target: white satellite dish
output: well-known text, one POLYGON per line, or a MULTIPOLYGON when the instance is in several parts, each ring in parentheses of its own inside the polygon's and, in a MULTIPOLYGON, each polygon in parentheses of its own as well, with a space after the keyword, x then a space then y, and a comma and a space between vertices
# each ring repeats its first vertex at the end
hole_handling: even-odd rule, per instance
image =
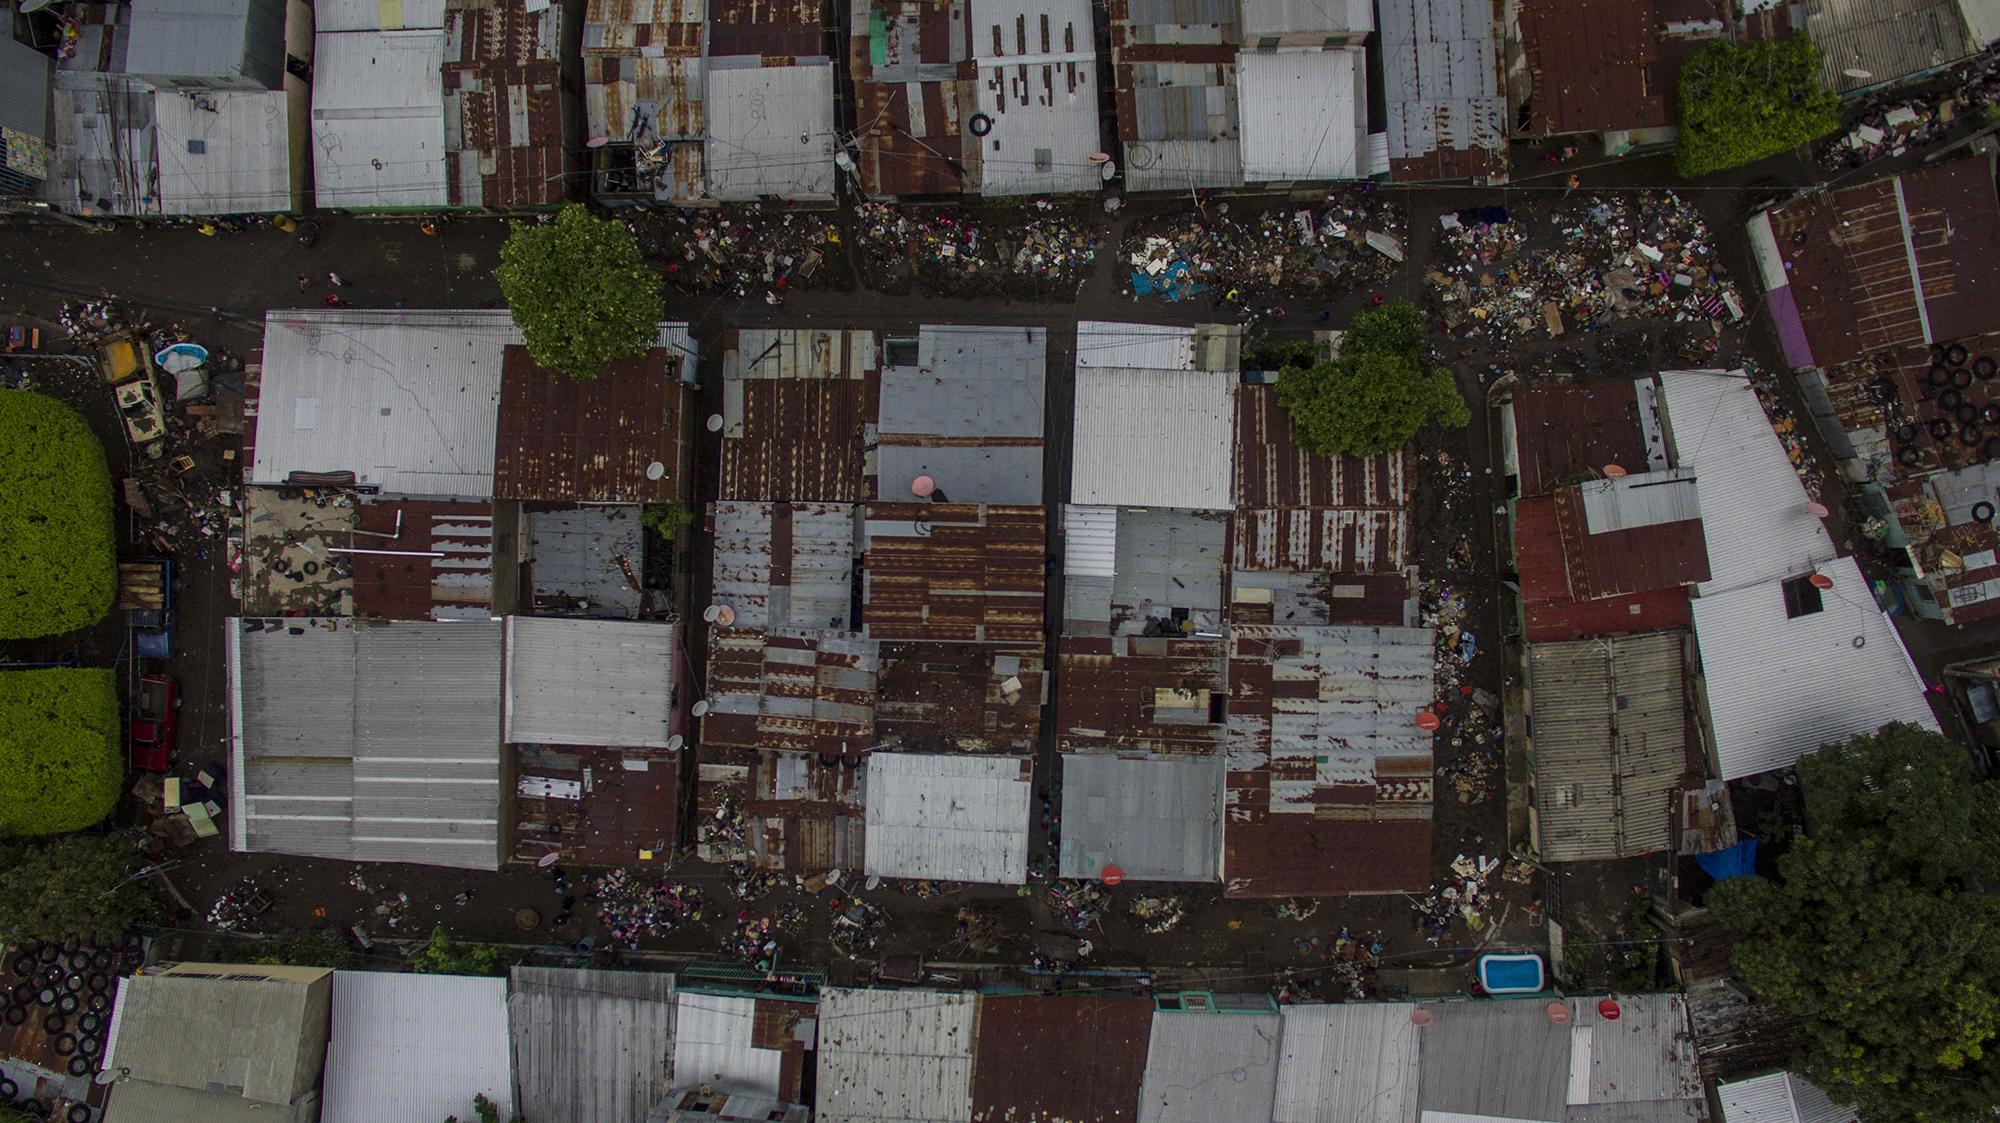
POLYGON ((609 137, 600 135, 589 138, 585 143, 586 148, 594 149, 601 148, 607 145, 609 141, 609 137))
POLYGON ((720 615, 721 605, 711 604, 704 609, 702 615, 703 622, 714 623, 720 615))
POLYGON ((1873 77, 1872 72, 1861 68, 1847 68, 1842 71, 1844 76, 1857 79, 1869 79, 1873 77))
POLYGON ((666 746, 669 751, 675 751, 680 749, 685 743, 685 739, 683 735, 679 734, 670 735, 666 746))
POLYGON ((724 422, 724 417, 720 414, 712 414, 708 416, 705 424, 708 431, 713 432, 718 432, 723 428, 724 422))
POLYGON ((657 461, 649 463, 645 471, 646 478, 651 481, 657 481, 663 478, 666 473, 665 465, 657 461))
POLYGON ((122 1068, 117 1070, 107 1069, 101 1070, 92 1077, 92 1084, 99 1086, 107 1086, 119 1080, 128 1070, 122 1068))
POLYGON ((536 865, 539 868, 546 868, 555 865, 560 859, 560 851, 550 851, 537 860, 536 865))
POLYGON ((705 700, 701 700, 694 703, 691 709, 692 715, 698 718, 706 716, 710 711, 710 703, 705 700))

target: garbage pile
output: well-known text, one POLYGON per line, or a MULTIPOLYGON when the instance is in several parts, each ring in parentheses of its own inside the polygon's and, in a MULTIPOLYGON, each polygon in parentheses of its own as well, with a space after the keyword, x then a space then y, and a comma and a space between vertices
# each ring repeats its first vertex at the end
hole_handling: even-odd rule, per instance
POLYGON ((757 914, 748 909, 738 912, 732 932, 723 939, 721 949, 724 955, 766 971, 773 969, 778 961, 780 950, 780 935, 794 935, 804 929, 806 918, 804 912, 796 906, 788 906, 775 916, 757 914))
POLYGON ((1129 905, 1129 913, 1147 934, 1163 934, 1175 928, 1185 918, 1185 908, 1179 897, 1140 896, 1129 905))
POLYGON ((863 203, 857 207, 857 234, 870 287, 906 292, 911 281, 936 294, 1047 297, 1074 294, 1096 256, 1097 238, 1081 209, 1040 199, 1031 208, 993 213, 956 209, 917 210, 886 203, 863 203))
POLYGON ((644 937, 665 935, 683 924, 698 922, 702 916, 702 898, 700 889, 663 879, 652 880, 625 868, 617 868, 585 880, 586 895, 595 903, 599 918, 609 931, 611 940, 628 948, 635 948, 644 937))
POLYGON ((723 794, 717 800, 714 810, 699 822, 697 829, 697 854, 701 861, 741 863, 741 857, 747 853, 747 839, 744 815, 736 799, 723 794))
POLYGON ((1176 302, 1204 293, 1227 304, 1262 309, 1279 300, 1323 298, 1385 282, 1403 258, 1404 217, 1401 206, 1384 195, 1362 188, 1330 192, 1319 204, 1233 212, 1230 203, 1215 203, 1195 213, 1170 215, 1142 226, 1120 249, 1120 261, 1129 271, 1126 293, 1176 302))
POLYGON ((1071 931, 1082 931, 1094 925, 1101 929, 1101 919, 1107 903, 1107 895, 1099 882, 1062 879, 1051 884, 1047 897, 1049 905, 1063 925, 1071 931))
POLYGON ((1571 331, 1595 332, 1620 319, 1641 318, 1716 326, 1741 319, 1743 307, 1698 211, 1671 191, 1648 191, 1630 195, 1582 197, 1559 205, 1553 217, 1553 245, 1524 227, 1524 216, 1500 207, 1473 208, 1440 216, 1441 238, 1435 266, 1425 274, 1425 302, 1439 332, 1504 348, 1523 340, 1559 338, 1571 331))
POLYGON ((1968 115, 2000 100, 2000 49, 1992 48, 1956 67, 1948 82, 1936 83, 1924 93, 1871 107, 1844 131, 1820 144, 1819 163, 1825 169, 1857 168, 1884 157, 1900 157, 1913 148, 1920 148, 1949 137, 1968 115))
POLYGON ((731 861, 727 868, 729 892, 734 900, 745 902, 760 900, 785 884, 785 878, 781 874, 756 869, 741 861, 731 861))
POLYGON ((246 878, 221 893, 212 904, 206 915, 206 922, 217 930, 228 931, 243 928, 272 907, 272 903, 252 878, 246 878))
POLYGON ((667 283, 684 293, 726 293, 742 299, 761 293, 776 304, 790 288, 804 288, 824 280, 821 270, 827 255, 841 240, 831 214, 756 205, 705 210, 656 210, 625 220, 647 258, 662 262, 667 283))
MULTIPOLYGON (((1738 362, 1748 376, 1759 403, 1786 451, 1788 458, 1802 481, 1810 499, 1817 503, 1825 492, 1824 471, 1805 438, 1801 424, 1782 397, 1776 374, 1765 370, 1747 356, 1738 362)), ((1943 351, 1942 345, 1934 345, 1934 350, 1943 351)), ((1938 361, 1945 361, 1941 354, 1938 361)))
POLYGON ((1501 867, 1501 861, 1483 855, 1473 858, 1460 853, 1451 864, 1453 879, 1441 885, 1434 885, 1424 897, 1410 899, 1418 917, 1419 934, 1434 945, 1442 943, 1449 935, 1454 921, 1462 920, 1472 932, 1482 932, 1491 922, 1491 913, 1501 902, 1495 888, 1489 884, 1501 867))
POLYGON ((879 944, 886 922, 886 915, 882 909, 859 898, 850 896, 841 900, 836 907, 829 942, 835 951, 852 959, 872 952, 879 944))

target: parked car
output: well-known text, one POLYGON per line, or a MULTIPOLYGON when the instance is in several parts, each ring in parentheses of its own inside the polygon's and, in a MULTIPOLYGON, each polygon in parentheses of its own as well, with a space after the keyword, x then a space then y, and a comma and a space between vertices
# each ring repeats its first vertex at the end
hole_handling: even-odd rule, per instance
POLYGON ((133 701, 129 723, 132 768, 143 771, 164 772, 170 769, 176 742, 178 695, 177 685, 172 679, 162 676, 145 676, 140 679, 138 692, 133 701))
POLYGON ((172 638, 174 619, 173 564, 170 559, 149 559, 141 562, 120 563, 120 586, 119 607, 128 611, 138 656, 143 659, 165 660, 172 657, 172 638))

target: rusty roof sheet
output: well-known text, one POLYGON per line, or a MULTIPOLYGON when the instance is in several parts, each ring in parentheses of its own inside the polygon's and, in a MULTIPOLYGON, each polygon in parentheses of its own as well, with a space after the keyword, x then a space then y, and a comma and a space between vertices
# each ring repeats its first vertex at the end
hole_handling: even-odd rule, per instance
POLYGON ((822 5, 816 0, 709 0, 706 57, 715 58, 734 56, 762 56, 767 62, 829 55, 823 40, 822 5))
POLYGON ((914 196, 951 194, 978 189, 962 158, 963 126, 970 100, 965 84, 955 79, 909 83, 855 82, 856 119, 870 125, 859 138, 863 192, 871 196, 914 196))
POLYGON ((2000 298, 2000 210, 1991 158, 1979 156, 1795 201, 1769 211, 1772 235, 1816 365, 1825 367, 1900 346, 1949 340, 1994 328, 1993 303, 2000 298))
POLYGON ((723 501, 712 505, 714 556, 712 584, 714 603, 731 608, 737 628, 846 629, 852 614, 852 575, 858 545, 854 506, 842 504, 805 504, 723 501))
POLYGON ((1414 725, 1414 714, 1434 700, 1433 631, 1424 627, 1295 627, 1238 625, 1231 631, 1227 728, 1223 875, 1227 897, 1250 897, 1420 890, 1430 885, 1433 768, 1431 735, 1414 725))
POLYGON ((859 755, 874 745, 879 646, 873 641, 849 633, 821 632, 808 635, 779 635, 754 629, 719 627, 710 631, 707 694, 710 710, 701 721, 702 745, 848 756, 859 755))
POLYGON ((578 798, 557 794, 555 784, 518 782, 513 799, 515 859, 532 862, 555 850, 565 860, 593 866, 621 866, 642 863, 641 851, 652 851, 654 862, 665 862, 673 853, 679 810, 679 759, 677 751, 625 748, 522 745, 514 747, 514 773, 519 780, 540 779, 574 783, 578 798))
MULTIPOLYGON (((1911 478, 1939 468, 1954 469, 2000 459, 2000 381, 1947 371, 1932 375, 1932 348, 1912 344, 1821 369, 1829 401, 1858 458, 1869 461, 1878 478, 1911 478)), ((1968 349, 1968 371, 1983 357, 2000 360, 2000 330, 1951 341, 1968 349)))
POLYGON ((864 859, 865 825, 860 777, 865 763, 861 756, 835 758, 797 752, 705 747, 698 772, 697 816, 704 825, 700 854, 707 861, 743 861, 761 869, 810 874, 836 868, 859 869, 864 859))
POLYGON ((452 205, 495 208, 555 206, 564 199, 567 143, 559 56, 562 5, 529 11, 516 0, 452 0, 446 9, 443 78, 447 187, 452 205))
POLYGON ((503 363, 494 493, 502 498, 567 502, 675 502, 684 499, 683 391, 670 350, 658 348, 608 364, 596 378, 582 382, 538 366, 523 346, 508 346, 503 363), (657 479, 649 470, 658 464, 657 479))
MULTIPOLYGON (((1525 637, 1530 644, 1688 627, 1692 620, 1688 591, 1684 585, 1674 584, 1628 593, 1592 598, 1579 595, 1573 586, 1555 497, 1545 496, 1517 500, 1514 513, 1514 545, 1524 613, 1525 637)), ((1705 540, 1694 542, 1701 549, 1702 571, 1707 571, 1705 540)), ((1676 544, 1686 550, 1689 538, 1681 535, 1676 544)), ((1699 525, 1694 528, 1694 537, 1700 540, 1699 525)))
POLYGON ((1046 547, 1044 510, 1036 506, 874 502, 865 508, 862 632, 875 639, 968 642, 1039 642, 1042 636, 1046 547))
POLYGON ((1045 687, 1044 660, 1040 645, 925 643, 882 643, 875 714, 879 745, 904 751, 1030 754, 1036 749, 1045 687))
POLYGON ((1665 466, 1666 448, 1658 418, 1657 397, 1651 380, 1614 379, 1606 381, 1517 387, 1512 394, 1513 423, 1518 461, 1519 495, 1546 495, 1571 477, 1581 474, 1598 474, 1607 464, 1617 464, 1630 473, 1665 466))
POLYGON ((1410 571, 1376 574, 1333 573, 1321 570, 1237 570, 1230 575, 1230 619, 1232 623, 1257 624, 1352 624, 1391 625, 1411 623, 1415 613, 1410 571))
POLYGON ((726 499, 849 502, 870 498, 873 490, 873 462, 866 449, 874 442, 880 395, 879 345, 875 333, 840 329, 730 329, 725 344, 722 465, 719 497, 726 499))
POLYGON ((1020 1123, 1060 1119, 1068 1123, 1131 1123, 1135 1120, 1149 1048, 1153 1003, 1150 999, 987 995, 980 997, 973 1050, 972 1123, 1020 1123))
POLYGON ((1517 26, 1531 80, 1532 117, 1527 131, 1537 136, 1585 132, 1652 128, 1672 124, 1668 103, 1675 76, 1659 65, 1660 39, 1659 18, 1652 0, 1521 0, 1517 26))
POLYGON ((1219 640, 1132 636, 1065 636, 1060 642, 1056 725, 1060 752, 1076 752, 1097 749, 1129 749, 1163 753, 1211 754, 1221 748, 1225 734, 1220 712, 1228 688, 1219 640))
POLYGON ((402 620, 487 620, 493 617, 493 509, 492 504, 406 500, 390 502, 367 502, 356 505, 353 548, 379 552, 348 555, 353 585, 353 614, 360 618, 402 620))
POLYGON ((1401 450, 1372 457, 1326 457, 1298 447, 1288 413, 1278 405, 1274 386, 1242 386, 1237 396, 1234 438, 1235 501, 1233 563, 1237 569, 1327 569, 1354 574, 1398 570, 1404 565, 1408 532, 1406 459, 1401 450))
MULTIPOLYGON (((589 135, 632 145, 651 156, 637 179, 647 184, 643 193, 665 202, 687 202, 702 196, 705 182, 701 138, 705 137, 704 78, 701 57, 706 0, 590 0, 582 42, 586 118, 589 135)), ((599 180, 598 190, 615 194, 630 193, 599 180)))

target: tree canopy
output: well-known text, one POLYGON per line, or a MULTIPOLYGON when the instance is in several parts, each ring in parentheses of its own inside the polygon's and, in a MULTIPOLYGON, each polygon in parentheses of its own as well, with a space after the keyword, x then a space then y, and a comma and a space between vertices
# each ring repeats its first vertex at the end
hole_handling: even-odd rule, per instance
POLYGON ((103 448, 78 413, 51 398, 30 392, 0 392, 0 523, 0 639, 62 634, 98 622, 111 609, 116 589, 112 489, 103 448))
POLYGON ((412 972, 475 975, 504 975, 514 959, 508 949, 499 946, 473 943, 463 944, 452 941, 443 926, 436 926, 424 945, 412 952, 408 962, 412 972))
POLYGON ((1466 425, 1471 414, 1448 369, 1423 367, 1421 356, 1426 321, 1414 304, 1404 301, 1359 313, 1334 356, 1307 366, 1286 361, 1277 384, 1277 399, 1290 416, 1297 442, 1308 450, 1326 455, 1366 456, 1401 449, 1420 428, 1433 419, 1453 428, 1466 425))
POLYGON ((138 882, 129 880, 138 852, 131 839, 120 835, 72 835, 45 843, 0 845, 0 942, 11 947, 23 942, 60 940, 72 936, 114 939, 154 913, 153 900, 138 882))
POLYGON ((0 834, 19 836, 56 834, 88 827, 102 820, 116 803, 123 777, 118 701, 111 669, 52 669, 0 672, 0 834))
POLYGON ((2000 901, 2000 799, 1993 785, 1975 780, 1966 751, 1943 736, 1907 725, 1894 725, 1805 757, 1798 766, 1810 831, 1794 836, 1776 864, 1777 876, 1728 879, 1712 889, 1708 900, 1716 916, 1739 937, 1733 948, 1734 968, 1755 993, 1800 1016, 1808 1039, 1799 1070, 1837 1100, 1860 1107, 1864 1120, 1927 1123, 1991 1122, 2000 1094, 2000 901))
POLYGON ((1694 177, 1758 161, 1829 134, 1839 128, 1838 96, 1824 86, 1821 53, 1803 33, 1784 40, 1743 43, 1716 40, 1695 51, 1682 66, 1679 78, 1679 121, 1675 155, 1679 175, 1694 177))
POLYGON ((660 277, 645 263, 632 233, 619 222, 594 217, 580 204, 566 205, 551 222, 515 221, 495 272, 516 324, 522 331, 528 351, 539 365, 582 381, 593 378, 611 361, 642 352, 655 345, 664 308, 660 277))

